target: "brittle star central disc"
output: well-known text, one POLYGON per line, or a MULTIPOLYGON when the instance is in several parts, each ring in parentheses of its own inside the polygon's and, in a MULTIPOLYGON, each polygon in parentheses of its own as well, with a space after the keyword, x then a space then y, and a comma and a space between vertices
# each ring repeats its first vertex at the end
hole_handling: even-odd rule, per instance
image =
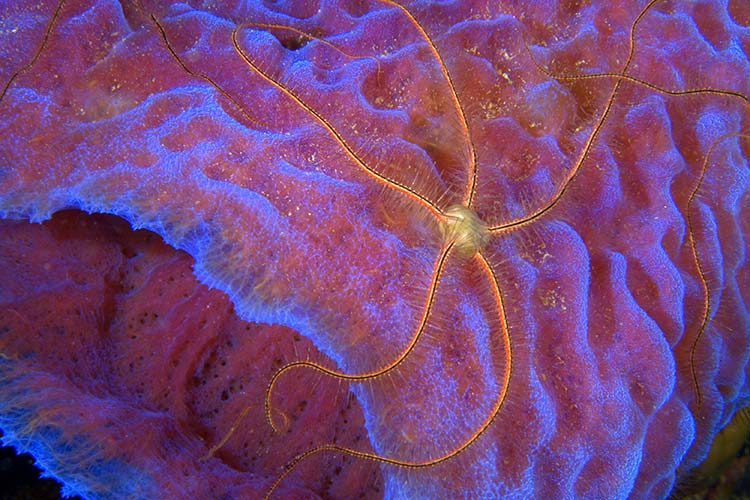
POLYGON ((453 205, 445 211, 440 227, 445 244, 453 244, 455 249, 460 253, 464 255, 472 255, 483 248, 489 238, 489 232, 487 227, 472 210, 463 205, 453 205))

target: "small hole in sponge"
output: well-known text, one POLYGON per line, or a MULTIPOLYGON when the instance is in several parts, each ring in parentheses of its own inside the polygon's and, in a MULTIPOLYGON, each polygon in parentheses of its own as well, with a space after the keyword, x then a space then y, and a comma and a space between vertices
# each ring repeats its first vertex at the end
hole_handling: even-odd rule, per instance
POLYGON ((322 38, 322 33, 318 32, 311 33, 309 34, 290 29, 278 29, 269 29, 269 31, 279 42, 286 50, 294 51, 298 50, 306 46, 309 42, 315 38, 322 38))

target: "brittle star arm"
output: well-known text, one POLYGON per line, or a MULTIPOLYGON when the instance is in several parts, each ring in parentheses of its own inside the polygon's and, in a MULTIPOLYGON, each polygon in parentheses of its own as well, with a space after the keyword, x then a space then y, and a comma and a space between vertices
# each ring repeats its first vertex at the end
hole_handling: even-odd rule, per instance
POLYGON ((705 331, 708 324, 711 304, 711 293, 704 268, 698 255, 697 243, 695 238, 694 225, 690 209, 703 183, 707 169, 710 157, 719 143, 726 139, 733 137, 743 138, 750 142, 750 135, 734 132, 721 135, 712 142, 704 158, 699 178, 687 201, 686 208, 686 221, 690 245, 703 292, 703 307, 700 327, 691 346, 689 360, 692 380, 696 396, 697 408, 699 412, 702 405, 702 395, 694 361, 698 344, 705 331))
POLYGON ((324 116, 300 98, 297 94, 275 79, 270 74, 259 67, 241 47, 237 38, 238 31, 246 27, 251 27, 251 24, 243 24, 234 28, 231 36, 234 49, 244 62, 258 75, 267 82, 287 96, 316 120, 333 138, 339 145, 348 157, 362 170, 379 182, 403 194, 419 203, 438 219, 442 217, 443 213, 441 209, 435 202, 403 183, 385 176, 365 163, 352 147, 324 116))
POLYGON ((471 138, 468 127, 468 122, 463 107, 460 102, 453 80, 447 67, 435 44, 424 28, 409 10, 393 0, 380 0, 384 3, 399 8, 418 31, 429 47, 429 48, 439 65, 441 73, 448 85, 452 101, 458 115, 462 134, 466 141, 466 146, 468 150, 470 160, 467 187, 464 196, 462 204, 469 208, 472 206, 476 188, 478 167, 475 147, 471 138))
MULTIPOLYGON (((621 82, 619 78, 615 83, 609 95, 601 114, 594 125, 577 159, 555 194, 542 206, 529 215, 501 224, 489 227, 490 233, 519 228, 541 217, 554 207, 564 195, 570 184, 579 172, 608 116, 616 97, 621 82)), ((632 60, 635 49, 635 32, 638 24, 646 13, 658 0, 651 0, 640 12, 632 24, 629 33, 629 46, 628 55, 621 73, 626 74, 632 60)))
MULTIPOLYGON (((691 347, 690 352, 690 369, 698 410, 702 407, 702 394, 695 367, 695 355, 698 344, 707 326, 711 297, 704 270, 698 256, 697 245, 695 239, 690 208, 703 182, 705 175, 709 158, 717 144, 728 137, 748 138, 745 134, 734 132, 725 134, 714 140, 705 156, 697 184, 689 197, 686 210, 686 220, 688 228, 689 241, 703 290, 704 298, 704 304, 700 327, 691 347)), ((538 70, 551 78, 559 80, 577 80, 601 78, 616 78, 620 81, 626 81, 669 96, 684 96, 705 94, 722 96, 739 99, 745 107, 750 107, 750 99, 747 95, 731 90, 707 88, 696 88, 684 90, 677 90, 667 89, 638 78, 622 73, 599 73, 576 75, 560 75, 552 73, 536 61, 528 45, 524 39, 524 44, 531 60, 538 70)), ((496 227, 489 230, 496 231, 508 227, 496 227)))
POLYGON ((311 456, 323 452, 332 452, 403 468, 414 469, 423 469, 435 466, 454 458, 463 452, 478 440, 489 428, 496 419, 506 399, 512 372, 512 349, 503 299, 495 272, 486 258, 480 251, 474 255, 484 273, 489 279, 493 293, 501 328, 504 347, 505 361, 504 373, 493 408, 489 414, 477 429, 465 440, 452 450, 434 459, 419 462, 396 459, 333 444, 328 444, 315 447, 297 456, 288 463, 278 478, 274 481, 265 495, 263 500, 268 500, 279 485, 298 465, 311 456))
POLYGON ((13 73, 5 84, 0 92, 0 103, 2 101, 13 82, 19 75, 27 71, 36 63, 47 43, 65 2, 64 0, 60 0, 55 9, 45 29, 43 38, 31 59, 23 66, 13 73))
POLYGON ((421 318, 414 334, 407 345, 396 358, 381 368, 368 372, 356 374, 347 373, 329 368, 317 363, 308 361, 298 361, 287 364, 278 370, 273 376, 266 390, 265 405, 265 411, 267 420, 275 432, 280 432, 273 419, 271 401, 273 390, 279 379, 282 375, 290 370, 298 368, 308 368, 341 380, 361 382, 385 375, 401 365, 412 352, 425 331, 433 307, 438 286, 447 260, 454 245, 452 242, 443 249, 433 267, 432 278, 427 295, 421 318))
POLYGON ((381 67, 380 60, 374 56, 359 56, 348 53, 335 44, 324 38, 294 27, 290 26, 273 23, 251 22, 247 22, 242 25, 248 27, 267 29, 274 29, 290 31, 302 37, 312 40, 314 40, 326 46, 339 53, 345 57, 351 59, 368 59, 375 63, 378 82, 380 81, 381 67))
POLYGON ((151 13, 151 20, 157 28, 164 43, 170 54, 185 72, 194 77, 202 79, 214 88, 238 110, 248 122, 252 123, 256 127, 261 128, 260 124, 254 119, 234 97, 212 79, 206 75, 193 70, 185 64, 174 49, 169 41, 168 37, 164 28, 158 19, 151 13))
POLYGON ((557 74, 553 73, 537 61, 532 53, 528 43, 524 40, 524 45, 531 61, 538 70, 550 78, 560 81, 573 81, 603 78, 612 78, 632 83, 652 90, 659 93, 671 96, 679 96, 709 94, 720 95, 737 98, 745 102, 745 104, 750 106, 750 97, 738 91, 724 89, 704 88, 695 88, 683 90, 674 90, 665 88, 654 84, 640 78, 623 73, 607 72, 591 73, 575 75, 567 74, 557 74))

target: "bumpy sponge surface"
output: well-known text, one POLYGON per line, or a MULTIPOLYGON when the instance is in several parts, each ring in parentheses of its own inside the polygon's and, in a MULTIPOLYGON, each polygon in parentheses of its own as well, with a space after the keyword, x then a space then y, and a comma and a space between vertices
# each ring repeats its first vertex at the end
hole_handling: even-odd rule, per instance
POLYGON ((750 265, 747 257, 750 234, 750 11, 743 1, 501 2, 290 1, 277 3, 20 1, 0 5, 0 214, 3 218, 0 269, 0 422, 7 442, 32 451, 46 470, 86 498, 263 498, 295 456, 322 445, 275 486, 277 498, 665 498, 679 477, 704 459, 713 436, 738 408, 750 405, 750 265), (456 211, 472 222, 472 244, 458 252, 445 223, 456 211), (311 368, 311 362, 337 373, 366 375, 350 382, 311 368), (268 395, 272 375, 295 360, 309 365, 286 370, 268 395), (281 434, 268 426, 266 408, 281 434))

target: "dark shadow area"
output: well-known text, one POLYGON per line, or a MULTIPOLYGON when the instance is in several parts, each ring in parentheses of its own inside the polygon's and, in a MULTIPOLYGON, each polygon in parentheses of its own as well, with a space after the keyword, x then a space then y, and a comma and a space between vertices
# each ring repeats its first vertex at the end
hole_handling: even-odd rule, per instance
MULTIPOLYGON (((13 446, 0 447, 0 500, 55 500, 62 499, 61 492, 61 485, 53 479, 40 477, 41 471, 35 466, 33 457, 29 453, 17 454, 13 446)), ((83 500, 78 496, 73 496, 69 500, 83 500)))

